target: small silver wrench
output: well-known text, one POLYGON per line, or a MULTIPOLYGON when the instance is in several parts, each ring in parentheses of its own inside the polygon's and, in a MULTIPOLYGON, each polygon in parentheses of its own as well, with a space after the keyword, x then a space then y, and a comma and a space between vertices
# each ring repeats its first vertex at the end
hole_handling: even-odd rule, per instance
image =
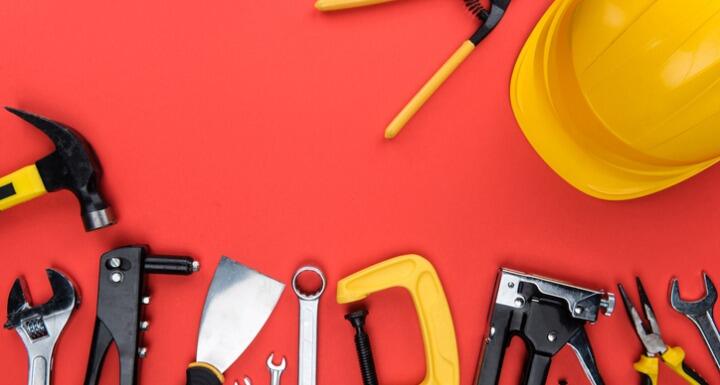
POLYGON ((705 272, 703 275, 705 285, 706 293, 705 297, 696 301, 683 301, 680 296, 678 280, 673 278, 671 285, 671 292, 670 299, 672 307, 677 311, 687 316, 699 329, 712 355, 718 369, 720 369, 720 334, 716 325, 713 314, 714 306, 718 298, 718 293, 713 283, 705 272))
POLYGON ((8 301, 8 319, 4 326, 8 329, 15 329, 25 345, 28 355, 29 362, 28 369, 28 385, 49 385, 51 376, 53 351, 56 343, 72 312, 78 304, 78 298, 72 281, 57 270, 45 269, 54 295, 47 303, 32 308, 31 302, 24 279, 18 277, 12 287, 8 301))
POLYGON ((318 319, 318 310, 319 300, 325 289, 326 285, 326 279, 324 274, 319 268, 312 266, 303 266, 297 271, 293 277, 292 282, 293 289, 298 297, 300 306, 299 339, 298 380, 298 385, 316 385, 317 359, 318 319), (321 280, 321 286, 315 293, 305 293, 298 287, 297 280, 305 272, 317 274, 321 280))
POLYGON ((280 380, 283 373, 286 367, 286 360, 284 356, 282 359, 280 365, 274 365, 274 353, 272 353, 268 358, 267 362, 267 366, 270 372, 271 378, 271 385, 280 385, 280 380))

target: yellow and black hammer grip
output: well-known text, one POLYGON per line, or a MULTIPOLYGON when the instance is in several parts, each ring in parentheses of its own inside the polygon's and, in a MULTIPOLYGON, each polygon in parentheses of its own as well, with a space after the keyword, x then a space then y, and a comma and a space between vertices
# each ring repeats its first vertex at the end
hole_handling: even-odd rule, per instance
POLYGON ((222 373, 212 365, 202 362, 195 362, 190 364, 186 372, 186 385, 222 385, 225 379, 222 373))
POLYGON ((46 187, 43 182, 37 167, 33 164, 22 168, 6 176, 0 178, 0 211, 2 211, 33 199, 47 193, 46 187))

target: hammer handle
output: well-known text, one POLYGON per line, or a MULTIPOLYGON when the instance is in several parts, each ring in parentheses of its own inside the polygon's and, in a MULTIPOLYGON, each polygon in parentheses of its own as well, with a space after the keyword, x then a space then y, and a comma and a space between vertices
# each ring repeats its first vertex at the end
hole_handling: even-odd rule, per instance
POLYGON ((35 164, 22 168, 6 176, 0 178, 0 211, 10 208, 45 194, 47 191, 37 168, 35 164))

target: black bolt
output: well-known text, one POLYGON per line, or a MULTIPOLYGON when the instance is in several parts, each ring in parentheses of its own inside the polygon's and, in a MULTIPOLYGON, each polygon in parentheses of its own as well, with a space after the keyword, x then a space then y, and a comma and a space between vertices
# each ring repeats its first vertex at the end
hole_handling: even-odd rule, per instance
POLYGON ((356 333, 355 338, 355 343, 362 375, 364 385, 378 385, 378 381, 370 341, 369 336, 364 329, 365 321, 368 311, 364 309, 349 313, 345 317, 352 325, 355 329, 356 333))

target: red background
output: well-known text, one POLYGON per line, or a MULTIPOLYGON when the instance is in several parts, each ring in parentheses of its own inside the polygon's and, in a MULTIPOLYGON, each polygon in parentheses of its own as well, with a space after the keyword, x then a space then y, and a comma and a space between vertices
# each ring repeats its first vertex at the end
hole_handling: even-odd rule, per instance
MULTIPOLYGON (((713 384, 720 377, 692 323, 670 309, 666 292, 672 275, 680 276, 685 296, 702 294, 701 269, 717 273, 720 170, 716 167, 668 191, 634 201, 611 203, 587 197, 566 184, 541 161, 519 131, 508 102, 508 83, 516 55, 549 1, 514 0, 504 21, 433 98, 394 142, 382 139, 383 128, 422 83, 477 25, 459 0, 411 0, 327 15, 314 11, 312 0, 272 1, 155 2, 131 0, 119 2, 8 1, 0 9, 0 102, 60 120, 82 131, 95 147, 105 168, 104 187, 118 215, 120 224, 96 233, 84 234, 75 200, 70 193, 52 194, 0 214, 3 268, 0 272, 0 304, 3 308, 13 279, 24 274, 38 303, 50 296, 43 269, 52 265, 69 273, 80 286, 84 301, 69 324, 55 352, 55 385, 82 384, 95 314, 98 258, 104 251, 129 243, 149 243, 157 253, 188 253, 200 259, 205 269, 190 278, 151 276, 153 300, 147 311, 152 327, 144 338, 150 351, 140 370, 142 384, 182 384, 186 364, 193 360, 200 313, 209 281, 220 255, 226 254, 286 282, 300 264, 313 261, 324 268, 331 282, 320 308, 319 384, 361 384, 349 325, 341 318, 346 308, 333 302, 336 280, 383 259, 414 251, 433 261, 444 283, 453 313, 460 351, 463 384, 471 384, 498 266, 504 266, 552 276, 595 288, 613 289, 619 280, 628 284, 636 273, 644 277, 668 343, 686 348, 689 362, 713 384)), ((413 308, 405 292, 394 290, 371 297, 369 324, 382 383, 419 383, 424 375, 422 346, 413 308)), ((257 385, 268 381, 264 360, 272 349, 290 360, 282 383, 296 383, 297 299, 289 289, 260 336, 227 373, 228 381, 249 373, 257 385)), ((641 350, 620 305, 615 316, 598 321, 588 331, 607 384, 639 382, 631 367, 641 350)), ((0 172, 10 172, 47 154, 53 147, 43 135, 9 113, 1 113, 0 172)), ((0 369, 9 385, 26 383, 26 356, 19 338, 9 330, 0 332, 0 369)), ((588 383, 573 354, 568 348, 555 359, 548 385, 566 377, 571 385, 588 383)), ((520 363, 521 344, 515 343, 503 383, 514 383, 520 363)), ((117 359, 110 353, 101 384, 117 384, 117 359)), ((661 373, 663 384, 682 383, 667 370, 661 373)))

